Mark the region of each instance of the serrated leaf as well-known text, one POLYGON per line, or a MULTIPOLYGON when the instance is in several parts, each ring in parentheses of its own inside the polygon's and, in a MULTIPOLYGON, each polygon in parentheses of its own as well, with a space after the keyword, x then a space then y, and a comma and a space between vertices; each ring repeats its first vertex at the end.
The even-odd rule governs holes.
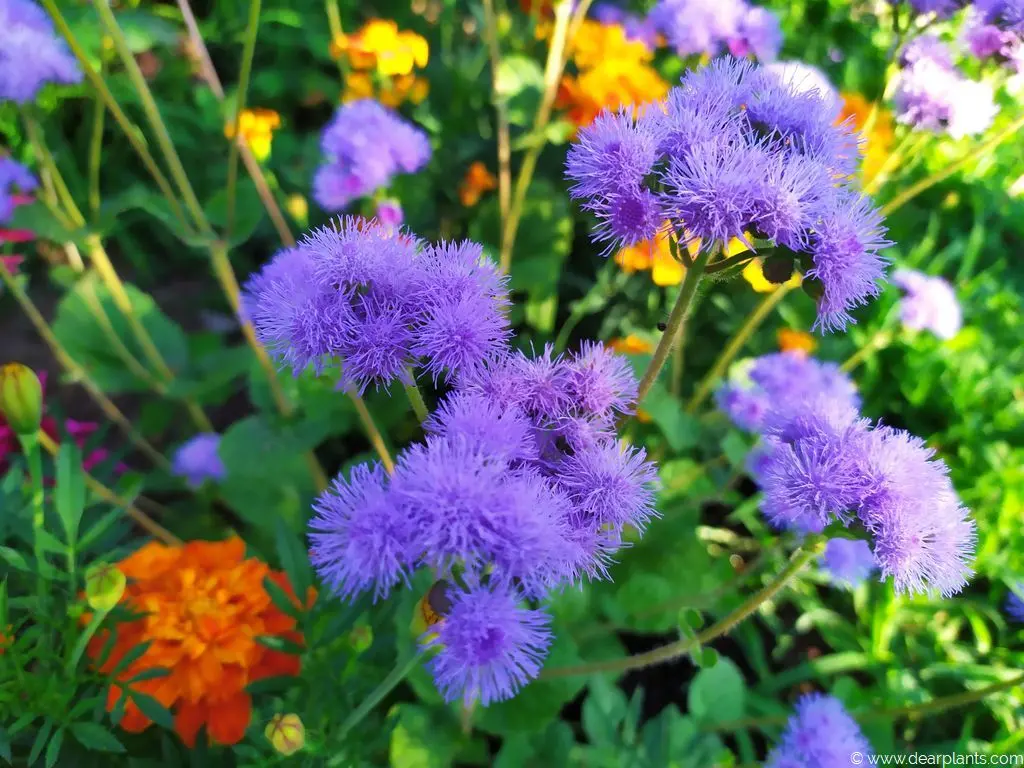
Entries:
POLYGON ((88 749, 105 752, 121 753, 125 751, 124 747, 112 733, 101 725, 95 723, 82 722, 71 724, 70 730, 73 737, 81 744, 88 749))

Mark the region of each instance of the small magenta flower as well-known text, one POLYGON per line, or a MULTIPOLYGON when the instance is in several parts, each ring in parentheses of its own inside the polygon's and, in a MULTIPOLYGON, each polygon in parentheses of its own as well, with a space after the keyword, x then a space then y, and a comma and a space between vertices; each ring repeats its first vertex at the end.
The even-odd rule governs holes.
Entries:
POLYGON ((899 308, 901 321, 904 327, 912 331, 928 330, 940 339, 947 340, 952 339, 962 327, 962 315, 960 305, 952 286, 946 280, 907 269, 900 269, 893 273, 892 280, 904 293, 899 308))
POLYGON ((438 649, 427 665, 447 702, 462 701, 466 706, 478 701, 483 705, 510 698, 523 686, 538 675, 552 638, 549 627, 550 619, 543 611, 520 607, 518 598, 513 593, 476 587, 466 591, 450 589, 451 608, 441 621, 431 629, 425 642, 428 647, 438 649))
POLYGON ((404 220, 404 212, 398 200, 386 199, 378 202, 376 206, 376 218, 381 224, 394 230, 400 228, 404 220))
POLYGON ((219 454, 221 436, 213 433, 203 433, 195 436, 177 449, 172 460, 172 470, 174 474, 185 479, 189 486, 197 488, 207 481, 219 482, 225 479, 227 472, 219 454))
POLYGON ((834 697, 812 692, 799 699, 779 743, 768 756, 765 768, 847 768, 857 763, 851 761, 851 755, 859 755, 863 759, 874 754, 871 746, 852 717, 848 714, 840 701, 834 697))
POLYGON ((62 40, 57 37, 47 13, 32 0, 3 0, 0 4, 0 98, 26 104, 34 100, 39 90, 47 83, 74 84, 81 82, 82 74, 77 62, 62 40))
POLYGON ((822 560, 822 568, 836 584, 849 588, 855 587, 866 580, 877 567, 874 556, 868 543, 862 540, 837 538, 827 542, 822 560))

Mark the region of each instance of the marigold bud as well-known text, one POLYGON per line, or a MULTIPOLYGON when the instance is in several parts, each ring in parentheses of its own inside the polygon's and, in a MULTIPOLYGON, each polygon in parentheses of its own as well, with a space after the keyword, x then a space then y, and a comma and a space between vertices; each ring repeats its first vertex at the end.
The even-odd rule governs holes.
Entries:
POLYGON ((265 735, 277 753, 286 756, 291 756, 305 747, 305 731, 303 723, 296 713, 275 714, 265 729, 265 735))
POLYGON ((88 605, 94 610, 102 612, 108 612, 116 606, 124 594, 126 585, 126 578, 123 572, 115 566, 106 564, 99 564, 88 569, 85 576, 85 594, 88 605))
POLYGON ((349 643, 352 649, 355 653, 360 654, 368 650, 371 646, 373 642, 373 633, 372 628, 368 625, 363 625, 353 628, 349 634, 349 643))
POLYGON ((23 436, 34 436, 39 430, 42 416, 43 400, 42 386, 38 377, 32 369, 20 363, 9 363, 0 367, 0 412, 6 419, 12 430, 17 434, 23 436))

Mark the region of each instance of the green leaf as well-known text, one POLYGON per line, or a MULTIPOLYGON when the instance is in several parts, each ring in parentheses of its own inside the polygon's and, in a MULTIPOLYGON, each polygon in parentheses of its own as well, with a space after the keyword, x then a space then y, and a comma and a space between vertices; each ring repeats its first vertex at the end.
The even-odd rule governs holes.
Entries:
POLYGON ((391 734, 389 752, 390 760, 389 765, 393 768, 447 768, 452 765, 459 750, 459 735, 454 723, 441 721, 438 716, 446 710, 429 710, 423 707, 403 703, 391 711, 391 716, 396 722, 391 734))
POLYGON ((308 553, 303 545, 303 540, 288 527, 283 520, 276 520, 275 534, 277 551, 280 562, 299 601, 304 604, 308 589, 312 584, 312 576, 308 553))
POLYGON ((697 418, 685 412, 679 400, 673 396, 659 383, 650 390, 643 403, 643 408, 665 437, 674 452, 681 452, 698 444, 700 437, 700 425, 697 418))
POLYGON ((80 450, 73 442, 65 441, 60 447, 57 459, 56 476, 55 505, 69 543, 73 545, 77 539, 79 524, 85 508, 86 490, 80 450))
POLYGON ((119 753, 124 752, 125 748, 112 733, 100 724, 84 722, 71 724, 70 730, 73 737, 83 746, 90 750, 119 753))
POLYGON ((85 230, 76 228, 67 228, 41 201, 37 200, 29 204, 16 206, 10 219, 5 223, 5 227, 28 230, 34 233, 38 239, 49 240, 58 243, 73 242, 83 246, 87 234, 85 230))
POLYGON ((692 716, 703 722, 723 722, 741 718, 744 713, 746 694, 746 685, 742 674, 736 664, 727 658, 722 658, 714 665, 702 669, 692 681, 688 693, 688 707, 692 716))
MULTIPOLYGON (((254 183, 248 177, 242 177, 237 182, 232 224, 228 243, 229 247, 242 244, 250 238, 264 217, 264 209, 254 183)), ((212 224, 219 230, 224 230, 227 225, 228 194, 226 188, 219 191, 206 203, 205 210, 212 224)))
POLYGON ((54 724, 51 719, 45 717, 42 726, 38 732, 30 750, 27 762, 30 765, 34 764, 42 754, 51 734, 54 724))
POLYGON ((25 557, 19 552, 11 548, 4 546, 0 546, 0 558, 15 569, 27 572, 31 572, 31 567, 25 557))
POLYGON ((53 768, 57 763, 63 743, 65 732, 64 728, 60 728, 51 739, 45 752, 44 761, 45 768, 53 768))
POLYGON ((268 577, 264 577, 263 586, 267 591, 272 603, 285 614, 294 618, 298 618, 299 614, 299 608, 289 594, 274 581, 268 577))
POLYGON ((296 642, 280 636, 274 635, 260 635, 255 638, 256 642, 266 647, 279 652, 294 655, 301 655, 304 650, 303 646, 296 642))
POLYGON ((4 759, 8 764, 12 763, 11 741, 6 729, 2 726, 0 726, 0 758, 4 759))
POLYGON ((129 690, 129 696, 143 714, 155 723, 167 729, 173 729, 174 725, 174 719, 172 713, 158 701, 154 698, 146 694, 133 690, 129 690))
MULTIPOLYGON (((85 277, 60 300, 53 325, 54 333, 73 359, 82 365, 100 387, 109 393, 138 392, 149 391, 150 383, 129 369, 116 348, 122 347, 142 365, 148 359, 138 342, 129 322, 120 311, 107 288, 90 277, 85 277), (98 319, 94 311, 97 306, 106 320, 98 319)), ((178 371, 186 367, 188 360, 188 346, 185 332, 162 312, 151 297, 128 283, 124 287, 131 310, 171 370, 178 371)))
POLYGON ((126 683, 136 683, 148 680, 166 677, 171 674, 171 670, 161 667, 154 667, 142 671, 127 680, 126 683))
POLYGON ((495 86, 495 98, 506 103, 508 119, 511 125, 522 126, 532 125, 535 114, 539 106, 544 86, 544 76, 540 64, 533 58, 521 55, 510 55, 503 58, 498 69, 495 86))

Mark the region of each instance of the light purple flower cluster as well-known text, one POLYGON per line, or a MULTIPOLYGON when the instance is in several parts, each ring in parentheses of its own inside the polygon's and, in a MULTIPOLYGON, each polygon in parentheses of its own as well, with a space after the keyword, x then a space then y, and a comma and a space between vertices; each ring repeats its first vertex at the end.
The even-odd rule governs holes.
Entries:
POLYGON ((944 279, 908 269, 899 269, 892 274, 892 282, 905 292, 899 307, 901 321, 904 327, 912 331, 929 330, 940 339, 947 340, 952 339, 962 328, 962 312, 953 287, 944 279))
POLYGON ((56 37, 51 21, 45 11, 32 0, 0 0, 0 98, 23 104, 31 102, 42 86, 48 83, 75 84, 81 81, 82 73, 75 58, 69 51, 63 41, 56 37))
POLYGON ((973 55, 980 59, 993 59, 1019 73, 1024 73, 1024 3, 1020 0, 977 0, 973 5, 972 20, 965 29, 964 36, 966 44, 973 55))
POLYGON ((865 541, 857 539, 834 538, 828 541, 822 559, 822 568, 836 584, 851 588, 861 584, 878 568, 869 544, 865 541))
MULTIPOLYGON (((635 118, 630 112, 602 113, 580 136, 567 155, 567 177, 574 182, 570 193, 600 220, 593 239, 609 243, 607 252, 653 238, 668 222, 677 237, 710 249, 737 238, 749 243, 747 232, 776 243, 776 261, 788 254, 791 269, 798 259, 818 300, 817 327, 828 331, 843 328, 853 320, 849 311, 879 294, 887 262, 878 252, 889 245, 879 211, 851 185, 850 177, 858 161, 858 140, 845 125, 835 125, 835 103, 814 91, 801 90, 777 74, 735 59, 722 58, 699 70, 688 72, 669 94, 663 109, 654 107, 635 118)), ((779 277, 782 283, 791 275, 783 269, 779 277)))
POLYGON ((701 55, 717 56, 726 51, 737 57, 752 55, 763 62, 774 61, 782 45, 782 32, 777 16, 764 8, 749 5, 743 0, 660 0, 649 14, 649 21, 663 34, 679 56, 701 55))
POLYGON ((218 482, 226 477, 226 469, 219 455, 221 436, 214 433, 202 433, 193 437, 177 449, 172 460, 172 472, 186 481, 190 487, 198 488, 207 480, 218 482))
POLYGON ((898 593, 918 593, 934 589, 947 596, 961 590, 972 572, 969 564, 976 542, 975 526, 949 480, 948 469, 921 440, 904 431, 861 419, 852 383, 835 367, 792 352, 758 358, 749 374, 749 383, 727 384, 718 400, 728 415, 738 414, 737 425, 759 432, 763 439, 751 463, 752 474, 764 493, 762 510, 775 527, 820 533, 831 523, 855 526, 871 539, 873 552, 883 579, 892 576, 898 593), (757 402, 757 408, 742 403, 757 402))
POLYGON ((313 182, 313 194, 320 206, 328 212, 340 212, 356 199, 388 186, 395 175, 415 172, 424 167, 431 157, 431 148, 426 134, 392 110, 371 99, 362 99, 341 106, 325 129, 321 138, 321 148, 328 161, 318 169, 313 182))
POLYGON ((645 459, 644 450, 619 446, 614 430, 615 416, 629 410, 636 395, 636 381, 627 361, 598 344, 588 344, 567 359, 546 353, 534 358, 508 351, 491 359, 486 366, 460 376, 458 384, 426 422, 427 440, 403 451, 390 478, 380 466, 359 466, 319 498, 311 525, 311 560, 327 584, 345 597, 369 590, 381 597, 423 565, 450 583, 446 597, 451 606, 426 642, 439 649, 429 664, 440 689, 448 700, 489 702, 511 697, 520 686, 537 675, 550 640, 549 617, 542 609, 521 607, 522 602, 542 600, 551 590, 605 576, 612 554, 621 547, 624 526, 642 528, 654 514, 655 467, 645 459))
POLYGON ((0 157, 0 225, 10 220, 15 208, 14 195, 15 188, 22 193, 29 192, 35 189, 38 183, 36 179, 26 167, 9 157, 0 157))
POLYGON ((590 13, 594 20, 606 25, 617 24, 623 26, 627 39, 639 41, 652 50, 657 47, 658 30, 650 17, 644 18, 628 12, 619 6, 611 3, 596 3, 590 13))
POLYGON ((329 365, 341 363, 341 386, 362 392, 371 384, 385 388, 396 380, 411 384, 411 367, 418 364, 435 379, 481 366, 484 359, 504 349, 510 332, 506 310, 510 302, 506 278, 473 242, 425 244, 406 233, 365 219, 346 217, 331 226, 310 232, 296 247, 282 250, 247 285, 243 310, 260 338, 280 364, 291 367, 297 376, 309 365, 319 372, 329 365))
POLYGON ((933 36, 924 35, 911 42, 901 56, 902 70, 898 76, 894 98, 894 104, 897 120, 916 129, 947 133, 955 139, 982 133, 989 128, 998 110, 992 88, 988 84, 966 78, 954 66, 952 53, 946 45, 933 36))
MULTIPOLYGON (((951 16, 958 10, 966 4, 966 0, 909 0, 909 5, 916 14, 921 15, 934 14, 939 18, 947 18, 951 16)), ((900 0, 889 0, 890 4, 897 5, 900 0)))
POLYGON ((800 698, 778 745, 768 756, 765 768, 848 768, 860 764, 851 755, 860 755, 862 760, 875 753, 856 723, 836 697, 812 692, 800 698))
POLYGON ((1015 622, 1024 624, 1024 581, 1013 584, 1005 602, 1005 611, 1015 622))

